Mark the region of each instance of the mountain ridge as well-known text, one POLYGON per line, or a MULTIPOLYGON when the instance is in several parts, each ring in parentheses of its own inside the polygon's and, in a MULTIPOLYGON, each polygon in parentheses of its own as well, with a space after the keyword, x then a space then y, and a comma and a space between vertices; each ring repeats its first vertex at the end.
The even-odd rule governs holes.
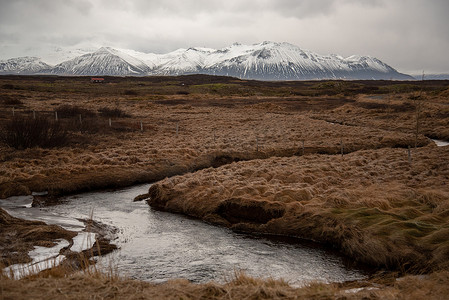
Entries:
POLYGON ((164 54, 144 53, 127 49, 116 49, 109 47, 101 47, 95 51, 80 55, 52 66, 37 58, 30 59, 18 58, 0 61, 0 74, 54 74, 58 75, 127 76, 172 75, 200 74, 230 76, 245 79, 272 80, 354 79, 388 79, 413 80, 411 76, 400 73, 390 66, 378 59, 371 56, 353 55, 346 58, 338 55, 321 55, 288 43, 279 43, 266 41, 261 43, 250 45, 235 43, 230 46, 220 49, 193 47, 185 49, 180 49, 164 54))
POLYGON ((34 74, 46 69, 51 68, 51 66, 40 59, 41 58, 35 57, 26 56, 24 57, 12 58, 5 60, 0 60, 0 73, 14 74, 29 75, 34 74))

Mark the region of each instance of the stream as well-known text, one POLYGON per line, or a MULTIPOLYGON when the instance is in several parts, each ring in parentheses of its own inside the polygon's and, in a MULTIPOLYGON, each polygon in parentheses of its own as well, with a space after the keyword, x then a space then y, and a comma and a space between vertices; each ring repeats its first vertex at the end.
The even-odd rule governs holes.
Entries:
POLYGON ((169 279, 184 278, 194 282, 201 283, 213 280, 221 282, 233 275, 235 271, 242 270, 247 274, 255 277, 283 279, 293 286, 301 286, 312 281, 335 282, 362 279, 368 275, 363 271, 349 266, 335 253, 315 245, 286 241, 280 238, 272 239, 236 233, 228 229, 210 225, 202 221, 175 214, 153 210, 144 202, 132 202, 134 197, 147 191, 150 185, 146 184, 124 189, 87 193, 64 197, 59 205, 41 208, 31 207, 31 197, 14 197, 0 201, 0 205, 14 216, 29 219, 41 220, 51 224, 56 224, 72 230, 81 231, 85 226, 76 218, 87 219, 92 215, 94 220, 117 228, 113 241, 120 249, 98 259, 100 268, 107 270, 112 266, 122 276, 153 282, 163 282, 169 279))
POLYGON ((438 147, 442 147, 449 146, 449 142, 448 141, 433 139, 432 140, 438 147))

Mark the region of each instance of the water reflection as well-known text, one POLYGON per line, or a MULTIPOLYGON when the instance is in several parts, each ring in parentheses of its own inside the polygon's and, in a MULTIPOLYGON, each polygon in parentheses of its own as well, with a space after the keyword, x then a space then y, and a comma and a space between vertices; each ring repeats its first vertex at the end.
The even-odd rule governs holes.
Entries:
POLYGON ((39 209, 35 208, 16 208, 14 215, 20 215, 20 210, 25 211, 28 218, 36 217, 52 223, 52 220, 60 225, 65 219, 71 227, 78 218, 87 219, 93 211, 94 220, 117 227, 118 232, 114 241, 120 249, 100 259, 105 268, 112 264, 123 275, 142 280, 159 282, 174 278, 185 278, 194 282, 221 281, 236 270, 244 270, 250 276, 282 278, 297 287, 311 281, 340 281, 361 279, 365 277, 361 270, 345 267, 342 258, 320 248, 277 240, 251 237, 233 232, 227 229, 211 225, 179 215, 151 210, 145 202, 131 202, 134 197, 147 191, 149 185, 141 185, 121 190, 89 193, 66 197, 61 205, 39 209))

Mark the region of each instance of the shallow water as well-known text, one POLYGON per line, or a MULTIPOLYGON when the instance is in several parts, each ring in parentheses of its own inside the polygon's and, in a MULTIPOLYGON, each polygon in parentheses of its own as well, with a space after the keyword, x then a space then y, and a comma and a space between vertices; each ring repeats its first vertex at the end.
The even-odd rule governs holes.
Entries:
MULTIPOLYGON (((233 274, 234 270, 244 270, 247 274, 257 277, 283 279, 297 287, 311 281, 341 281, 361 279, 367 276, 363 271, 345 266, 342 258, 329 251, 317 247, 235 233, 227 229, 207 224, 201 221, 170 213, 155 211, 144 202, 131 202, 134 197, 147 191, 150 185, 141 185, 125 189, 82 194, 63 198, 63 204, 44 208, 22 208, 9 204, 8 211, 14 215, 58 224, 70 229, 79 230, 80 222, 74 218, 89 218, 93 211, 93 220, 117 227, 118 233, 114 241, 120 249, 100 259, 102 265, 107 269, 111 264, 122 275, 147 281, 160 282, 175 278, 185 278, 195 282, 222 281, 233 274)), ((2 200, 0 206, 5 206, 5 200, 2 200)))
POLYGON ((432 139, 432 140, 437 146, 442 147, 449 146, 449 142, 448 141, 440 140, 432 139))
POLYGON ((28 275, 37 273, 42 270, 44 270, 58 265, 65 259, 65 255, 59 255, 60 250, 65 247, 69 246, 69 242, 63 239, 59 239, 54 247, 48 247, 36 246, 34 250, 30 251, 29 254, 30 258, 32 258, 32 262, 23 264, 19 264, 11 265, 4 269, 4 274, 11 276, 11 278, 19 279, 23 277, 28 275))

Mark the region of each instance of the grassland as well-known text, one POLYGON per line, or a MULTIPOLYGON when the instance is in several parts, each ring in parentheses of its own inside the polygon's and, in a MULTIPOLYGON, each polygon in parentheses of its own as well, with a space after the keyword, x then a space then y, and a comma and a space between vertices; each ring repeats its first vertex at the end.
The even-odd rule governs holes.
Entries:
POLYGON ((448 268, 449 242, 449 230, 448 207, 449 189, 446 184, 449 177, 449 147, 428 146, 413 151, 412 163, 408 161, 407 150, 401 149, 363 150, 342 156, 328 155, 306 155, 301 157, 273 158, 234 163, 216 169, 211 168, 188 174, 165 179, 151 186, 148 203, 156 208, 185 214, 240 231, 287 235, 313 240, 330 245, 356 261, 376 267, 415 272, 426 272, 448 268))
MULTIPOLYGON (((329 83, 272 83, 248 82, 227 78, 187 76, 178 78, 110 78, 106 84, 90 84, 87 78, 29 77, 3 77, 1 85, 0 124, 5 124, 14 116, 55 118, 55 112, 59 112, 58 120, 68 132, 68 141, 65 147, 16 149, 4 146, 0 148, 0 197, 22 194, 45 190, 57 195, 85 190, 128 185, 139 182, 149 182, 211 166, 215 166, 232 161, 275 156, 289 156, 310 153, 334 154, 341 152, 342 145, 345 153, 363 149, 372 149, 386 147, 405 147, 415 145, 414 122, 414 110, 399 111, 402 120, 394 116, 382 127, 356 123, 352 126, 329 121, 345 117, 354 122, 361 116, 372 114, 369 108, 362 113, 354 110, 353 117, 341 108, 358 107, 357 90, 352 97, 342 95, 327 96, 329 83), (198 84, 210 80, 228 86, 226 95, 218 95, 214 92, 218 83, 198 84), (313 97, 295 95, 299 93, 320 95, 313 97), (112 115, 111 111, 123 112, 112 115)), ((422 109, 423 113, 435 114, 436 118, 422 118, 421 131, 443 139, 448 120, 447 107, 441 102, 422 109), (431 119, 432 124, 424 123, 431 119)), ((418 145, 423 146, 430 142, 419 134, 418 145)), ((369 85, 350 83, 361 90, 365 91, 369 85)), ((443 86, 436 86, 431 91, 439 91, 443 86)), ((404 103, 402 97, 396 102, 404 103)), ((371 102, 386 102, 382 99, 371 102)))
POLYGON ((298 297, 323 299, 346 298, 420 299, 424 296, 437 299, 447 294, 449 246, 449 188, 449 147, 436 147, 427 137, 449 140, 449 81, 400 82, 380 81, 260 82, 221 77, 191 75, 178 77, 106 78, 106 84, 92 84, 87 77, 24 77, 4 76, 0 78, 0 125, 4 129, 15 122, 44 118, 59 123, 65 134, 64 144, 15 149, 6 143, 0 144, 0 197, 28 194, 34 191, 49 191, 51 196, 102 188, 126 186, 134 183, 159 181, 149 190, 149 204, 156 208, 185 214, 241 231, 298 236, 327 244, 359 262, 391 273, 365 282, 309 286, 302 289, 294 289, 281 282, 261 281, 240 274, 225 284, 195 285, 182 280, 156 285, 102 276, 72 276, 56 279, 41 277, 16 281, 2 278, 2 291, 6 298, 39 297, 25 293, 34 289, 59 294, 55 297, 96 295, 100 297, 137 298, 154 293, 166 298, 271 298, 288 299, 298 297), (19 286, 26 287, 22 295, 18 290, 19 286))

